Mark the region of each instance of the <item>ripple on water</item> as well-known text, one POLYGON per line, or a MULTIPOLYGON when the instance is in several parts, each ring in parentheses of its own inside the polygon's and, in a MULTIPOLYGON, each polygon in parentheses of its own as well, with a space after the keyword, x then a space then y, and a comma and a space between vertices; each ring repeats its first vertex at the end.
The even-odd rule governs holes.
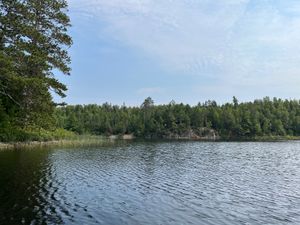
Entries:
POLYGON ((213 143, 191 142, 143 142, 108 147, 80 149, 65 149, 30 151, 5 151, 0 153, 0 196, 2 200, 0 207, 0 223, 7 224, 153 224, 300 224, 300 142, 260 143, 213 143))

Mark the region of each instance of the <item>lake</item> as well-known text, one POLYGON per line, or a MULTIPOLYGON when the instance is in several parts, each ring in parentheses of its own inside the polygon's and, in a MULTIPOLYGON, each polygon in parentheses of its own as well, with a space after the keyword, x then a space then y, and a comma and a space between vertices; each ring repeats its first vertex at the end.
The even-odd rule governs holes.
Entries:
POLYGON ((147 224, 156 225, 210 224, 215 225, 222 224, 300 224, 300 142, 243 142, 239 143, 229 142, 177 142, 127 142, 117 143, 109 146, 78 148, 54 148, 0 151, 0 224, 75 224, 135 225, 147 224))

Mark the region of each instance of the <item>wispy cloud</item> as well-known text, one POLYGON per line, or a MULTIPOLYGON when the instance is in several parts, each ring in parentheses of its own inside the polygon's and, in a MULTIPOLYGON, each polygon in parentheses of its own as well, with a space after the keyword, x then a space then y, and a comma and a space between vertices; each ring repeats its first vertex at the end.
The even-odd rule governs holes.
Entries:
MULTIPOLYGON (((260 83, 266 85, 270 84, 274 85, 283 83, 299 87, 299 83, 286 81, 295 78, 300 72, 300 1, 292 0, 265 1, 257 0, 130 0, 70 0, 71 9, 79 15, 89 15, 105 24, 105 28, 102 32, 119 42, 137 49, 153 57, 166 68, 184 74, 190 74, 202 76, 212 76, 233 86, 240 84, 254 86, 260 83)), ((151 92, 151 89, 140 89, 141 92, 151 92)))

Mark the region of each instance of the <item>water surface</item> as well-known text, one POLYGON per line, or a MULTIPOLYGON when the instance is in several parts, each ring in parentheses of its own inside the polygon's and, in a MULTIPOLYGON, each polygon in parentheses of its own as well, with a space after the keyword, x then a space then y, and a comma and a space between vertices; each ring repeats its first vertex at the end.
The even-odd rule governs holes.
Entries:
POLYGON ((300 224, 300 142, 246 143, 171 142, 170 142, 135 142, 103 147, 68 149, 43 149, 7 151, 0 151, 0 224, 122 224, 163 224, 196 224, 231 224, 300 224))

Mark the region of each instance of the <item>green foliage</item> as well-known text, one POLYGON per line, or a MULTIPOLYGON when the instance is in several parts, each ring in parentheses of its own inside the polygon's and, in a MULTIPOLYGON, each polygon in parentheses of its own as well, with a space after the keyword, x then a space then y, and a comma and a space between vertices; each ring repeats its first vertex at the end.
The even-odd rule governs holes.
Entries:
POLYGON ((114 106, 106 103, 100 106, 98 105, 72 106, 58 107, 56 110, 57 126, 81 134, 106 135, 113 135, 132 133, 138 137, 163 137, 172 134, 181 135, 191 130, 197 131, 203 128, 213 128, 221 137, 231 139, 256 139, 257 137, 274 136, 300 136, 300 102, 295 100, 283 100, 275 98, 271 100, 267 97, 262 100, 256 100, 253 102, 241 103, 234 97, 233 102, 222 105, 217 105, 216 101, 208 101, 203 104, 193 106, 182 104, 177 104, 173 101, 167 105, 161 105, 155 106, 152 98, 147 98, 140 107, 114 106))
POLYGON ((20 142, 39 141, 52 141, 50 140, 72 139, 77 136, 74 133, 60 128, 50 131, 51 130, 37 129, 26 129, 15 128, 11 129, 5 129, 5 132, 2 132, 2 130, 0 130, 0 140, 3 142, 20 142))
POLYGON ((67 29, 70 25, 70 20, 66 14, 67 6, 67 1, 63 0, 1 0, 0 3, 0 111, 1 116, 0 141, 7 140, 21 140, 36 135, 30 134, 29 130, 36 129, 42 129, 53 130, 55 123, 53 115, 55 107, 50 91, 51 90, 63 97, 65 96, 66 86, 58 81, 53 74, 54 69, 66 74, 70 74, 70 58, 66 49, 73 43, 67 33, 67 29))

